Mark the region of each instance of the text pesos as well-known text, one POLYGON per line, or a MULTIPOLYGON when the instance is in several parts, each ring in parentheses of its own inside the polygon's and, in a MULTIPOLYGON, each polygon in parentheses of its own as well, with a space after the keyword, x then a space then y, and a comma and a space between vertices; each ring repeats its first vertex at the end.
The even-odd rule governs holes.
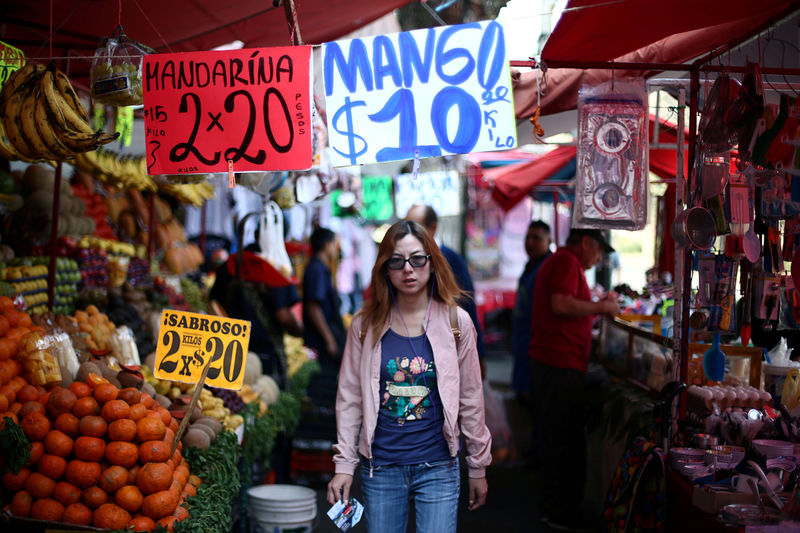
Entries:
POLYGON ((247 324, 232 323, 228 320, 217 319, 212 317, 207 318, 198 316, 165 312, 162 318, 163 325, 175 328, 187 329, 197 333, 209 333, 225 335, 231 335, 238 337, 249 338, 248 328, 247 324))

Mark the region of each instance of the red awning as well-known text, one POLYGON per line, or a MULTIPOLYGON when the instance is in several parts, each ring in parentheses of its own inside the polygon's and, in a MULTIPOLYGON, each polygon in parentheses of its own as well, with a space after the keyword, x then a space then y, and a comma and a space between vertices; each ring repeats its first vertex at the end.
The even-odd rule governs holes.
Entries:
MULTIPOLYGON (((754 28, 792 5, 796 8, 796 0, 762 0, 756 3, 751 0, 674 0, 667 2, 655 2, 651 0, 629 0, 614 2, 603 0, 570 0, 541 53, 543 61, 561 60, 572 61, 609 61, 676 34, 727 24, 749 28, 754 28)), ((691 57, 696 57, 736 37, 737 33, 729 34, 722 40, 699 33, 695 39, 697 48, 702 51, 691 57)))
MULTIPOLYGON (((542 54, 543 61, 611 61, 641 63, 685 63, 739 38, 771 20, 787 15, 797 9, 797 3, 790 0, 765 0, 755 9, 752 2, 711 0, 700 2, 681 0, 659 4, 645 0, 634 0, 610 3, 604 0, 572 0, 547 42, 542 54), (574 7, 582 7, 593 6, 569 11, 574 7), (718 11, 722 16, 711 16, 718 11)), ((588 70, 549 68, 546 75, 546 92, 541 95, 541 113, 545 115, 576 108, 577 94, 582 85, 609 81, 613 75, 619 77, 651 76, 658 71, 588 70)), ((532 116, 537 106, 537 77, 541 74, 537 71, 521 73, 513 71, 513 81, 515 112, 518 119, 532 116)))
MULTIPOLYGON (((283 6, 274 7, 272 0, 238 0, 234 1, 204 0, 133 0, 122 2, 121 23, 129 36, 161 52, 178 52, 206 50, 237 40, 243 41, 246 47, 291 46, 291 29, 286 19, 283 6)), ((63 56, 70 50, 79 55, 92 55, 98 38, 110 35, 118 24, 120 3, 116 0, 5 0, 2 7, 0 39, 23 50, 28 57, 49 57, 48 39, 51 4, 55 32, 53 56, 63 56)), ((407 3, 410 0, 372 0, 368 2, 355 2, 351 0, 295 0, 302 40, 308 44, 317 44, 336 39, 407 3)))
MULTIPOLYGON (((484 171, 483 176, 487 181, 494 182, 492 197, 504 210, 508 211, 539 185, 560 170, 576 157, 576 146, 561 146, 535 160, 484 171)), ((649 153, 649 170, 665 181, 675 180, 677 171, 677 154, 675 149, 663 148, 650 148, 649 153)), ((675 125, 662 121, 659 131, 659 144, 677 144, 677 139, 675 125)), ((654 130, 654 115, 649 122, 650 139, 652 143, 654 130)), ((684 156, 684 176, 688 175, 688 167, 684 156)))

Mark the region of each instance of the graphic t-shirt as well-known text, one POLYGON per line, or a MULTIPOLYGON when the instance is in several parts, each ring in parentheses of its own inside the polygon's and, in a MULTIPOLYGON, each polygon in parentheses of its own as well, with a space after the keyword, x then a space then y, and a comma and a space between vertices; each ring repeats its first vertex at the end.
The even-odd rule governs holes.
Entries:
POLYGON ((449 451, 443 436, 443 410, 438 390, 435 366, 431 346, 425 335, 414 337, 405 337, 389 329, 382 339, 379 412, 372 450, 374 465, 407 465, 449 459, 449 451))

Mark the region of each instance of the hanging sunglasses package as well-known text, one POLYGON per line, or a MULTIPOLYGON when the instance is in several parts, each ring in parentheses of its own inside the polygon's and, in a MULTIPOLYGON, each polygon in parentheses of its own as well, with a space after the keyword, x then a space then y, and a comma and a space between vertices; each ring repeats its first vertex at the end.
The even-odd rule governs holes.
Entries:
POLYGON ((783 276, 783 285, 780 290, 780 302, 778 330, 796 330, 800 329, 800 298, 792 280, 791 276, 783 276))
POLYGON ((717 332, 731 333, 735 328, 735 305, 736 284, 739 261, 728 257, 723 254, 717 254, 714 261, 715 269, 710 298, 709 317, 709 328, 717 332))
POLYGON ((113 35, 103 41, 101 47, 96 50, 92 65, 90 81, 92 98, 96 102, 120 106, 141 105, 143 101, 142 94, 142 72, 143 56, 156 52, 152 49, 129 38, 123 31, 122 26, 118 26, 113 35))
POLYGON ((648 103, 644 80, 636 79, 581 87, 578 99, 578 111, 579 115, 575 199, 572 216, 572 227, 588 228, 639 230, 643 228, 647 219, 648 171, 648 103))

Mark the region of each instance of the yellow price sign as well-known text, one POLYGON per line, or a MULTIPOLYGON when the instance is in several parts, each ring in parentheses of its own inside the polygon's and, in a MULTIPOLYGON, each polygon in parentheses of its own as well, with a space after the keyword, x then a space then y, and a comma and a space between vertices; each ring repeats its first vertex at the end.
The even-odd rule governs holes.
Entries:
POLYGON ((205 383, 213 387, 238 390, 242 387, 251 326, 249 321, 171 310, 163 310, 161 317, 155 363, 154 376, 160 379, 189 383, 198 383, 204 367, 208 364, 209 368, 205 383))
POLYGON ((20 50, 1 41, 0 42, 0 86, 1 88, 14 71, 18 70, 25 65, 24 53, 20 50))

